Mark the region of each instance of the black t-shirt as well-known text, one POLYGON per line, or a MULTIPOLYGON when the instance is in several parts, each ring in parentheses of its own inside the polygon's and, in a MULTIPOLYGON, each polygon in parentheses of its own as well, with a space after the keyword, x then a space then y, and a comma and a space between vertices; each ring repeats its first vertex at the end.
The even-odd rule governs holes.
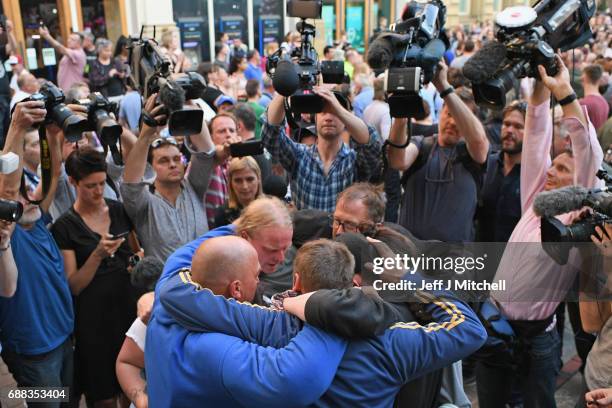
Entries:
POLYGON ((202 96, 202 100, 203 100, 216 112, 217 112, 217 108, 214 103, 219 96, 223 94, 220 90, 217 89, 210 86, 207 86, 202 96))
POLYGON ((5 96, 10 96, 10 83, 8 74, 5 69, 4 63, 8 57, 6 50, 6 44, 0 44, 0 95, 5 96))
MULTIPOLYGON (((60 249, 65 250, 74 250, 76 256, 77 268, 82 267, 97 246, 100 239, 100 235, 90 229, 78 213, 71 207, 68 211, 63 214, 54 224, 51 231, 60 249)), ((96 272, 96 276, 104 275, 112 273, 127 273, 128 260, 132 253, 127 238, 116 252, 113 258, 108 257, 103 260, 96 272)), ((123 205, 119 202, 109 199, 105 199, 108 208, 111 221, 109 233, 113 235, 117 235, 134 230, 133 226, 124 209, 123 205)))

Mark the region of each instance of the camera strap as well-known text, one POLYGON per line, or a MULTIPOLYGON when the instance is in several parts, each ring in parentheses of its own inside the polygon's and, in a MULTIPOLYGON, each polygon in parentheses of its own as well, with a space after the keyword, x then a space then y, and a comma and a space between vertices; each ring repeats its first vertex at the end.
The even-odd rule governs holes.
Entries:
POLYGON ((50 188, 52 176, 52 164, 50 151, 45 128, 43 123, 38 128, 40 148, 40 158, 41 178, 40 183, 42 183, 42 198, 39 200, 30 200, 25 179, 25 175, 22 171, 20 190, 23 197, 30 203, 38 206, 47 196, 50 188))

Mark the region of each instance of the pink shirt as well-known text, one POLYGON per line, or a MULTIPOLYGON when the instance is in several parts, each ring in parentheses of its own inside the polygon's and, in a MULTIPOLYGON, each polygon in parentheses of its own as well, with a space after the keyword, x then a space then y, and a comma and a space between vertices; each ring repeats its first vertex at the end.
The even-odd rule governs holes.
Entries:
POLYGON ((610 108, 606 100, 603 96, 599 95, 588 95, 581 99, 580 100, 580 104, 586 106, 591 121, 596 131, 607 121, 610 108))
MULTIPOLYGON (((552 122, 548 101, 540 105, 528 107, 527 111, 521 163, 521 191, 522 217, 513 231, 495 276, 495 281, 506 280, 506 291, 492 291, 491 296, 500 306, 505 316, 512 320, 543 320, 551 316, 574 282, 582 262, 575 248, 571 251, 567 265, 557 265, 544 251, 541 246, 540 217, 534 213, 532 205, 536 195, 544 189, 547 169, 551 166, 552 122)), ((595 175, 603 159, 603 153, 597 139, 595 130, 590 122, 587 130, 576 117, 562 119, 571 137, 575 165, 574 184, 590 188, 601 185, 595 175)), ((556 216, 565 224, 571 224, 578 215, 578 211, 556 216)), ((588 121, 588 114, 583 107, 584 113, 588 121)))
POLYGON ((81 49, 72 49, 66 48, 67 52, 61 59, 59 63, 57 78, 58 86, 66 93, 75 82, 84 82, 84 70, 86 63, 86 53, 81 49))

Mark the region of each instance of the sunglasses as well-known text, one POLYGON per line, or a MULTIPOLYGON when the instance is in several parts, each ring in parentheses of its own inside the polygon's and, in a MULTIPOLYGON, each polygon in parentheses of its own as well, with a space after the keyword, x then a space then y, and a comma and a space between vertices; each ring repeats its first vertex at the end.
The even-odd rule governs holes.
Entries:
POLYGON ((178 147, 178 142, 172 137, 166 137, 164 138, 158 138, 154 140, 151 144, 151 148, 154 149, 164 145, 170 144, 178 147))

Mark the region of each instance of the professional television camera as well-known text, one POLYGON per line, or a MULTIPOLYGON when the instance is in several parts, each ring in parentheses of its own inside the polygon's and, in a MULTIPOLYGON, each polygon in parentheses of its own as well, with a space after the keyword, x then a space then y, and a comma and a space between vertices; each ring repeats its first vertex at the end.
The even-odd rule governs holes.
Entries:
POLYGON ((139 39, 131 39, 129 62, 132 72, 130 79, 134 86, 147 99, 152 93, 159 93, 158 98, 160 103, 164 104, 168 114, 168 129, 170 134, 174 136, 185 136, 200 133, 202 129, 203 114, 201 110, 184 109, 180 102, 184 103, 185 99, 196 99, 201 97, 206 87, 206 82, 202 76, 194 72, 174 74, 172 61, 160 49, 155 40, 143 38, 142 33, 139 39), (163 98, 160 94, 165 94, 168 99, 163 98))
POLYGON ((609 185, 601 189, 590 190, 577 186, 573 186, 541 193, 536 198, 534 202, 534 211, 541 216, 541 237, 543 248, 558 264, 566 264, 569 251, 576 243, 591 242, 590 235, 597 235, 595 227, 607 224, 612 224, 612 177, 601 169, 596 175, 609 185), (594 211, 584 218, 570 225, 565 225, 554 216, 576 210, 586 206, 594 211))
POLYGON ((419 94, 423 85, 431 81, 435 74, 438 63, 450 45, 444 27, 446 15, 446 7, 441 0, 434 0, 427 3, 412 1, 406 5, 400 21, 391 26, 392 32, 382 32, 372 43, 368 52, 367 59, 368 64, 376 71, 385 73, 385 91, 390 95, 388 99, 391 117, 413 117, 423 115, 424 111, 422 99, 419 94))
POLYGON ((287 4, 287 14, 292 17, 302 18, 295 27, 301 35, 301 45, 289 55, 281 48, 267 59, 266 70, 273 80, 273 86, 278 93, 286 97, 290 97, 289 105, 292 111, 297 114, 302 113, 317 113, 323 111, 324 103, 322 98, 313 92, 314 86, 318 84, 318 76, 322 73, 323 83, 342 83, 345 77, 343 61, 323 61, 319 63, 317 54, 312 42, 316 34, 314 26, 305 21, 309 18, 321 18, 322 0, 289 0, 287 4), (295 63, 290 59, 296 59, 295 63))
POLYGON ((593 36, 588 21, 593 16, 596 5, 594 0, 539 0, 533 7, 521 6, 507 8, 496 16, 496 40, 488 43, 466 62, 462 72, 472 83, 472 87, 476 102, 481 106, 493 109, 501 109, 506 106, 506 94, 518 85, 518 80, 524 77, 540 78, 536 67, 543 64, 548 75, 555 75, 557 71, 555 59, 555 50, 565 51, 584 45, 593 36))

